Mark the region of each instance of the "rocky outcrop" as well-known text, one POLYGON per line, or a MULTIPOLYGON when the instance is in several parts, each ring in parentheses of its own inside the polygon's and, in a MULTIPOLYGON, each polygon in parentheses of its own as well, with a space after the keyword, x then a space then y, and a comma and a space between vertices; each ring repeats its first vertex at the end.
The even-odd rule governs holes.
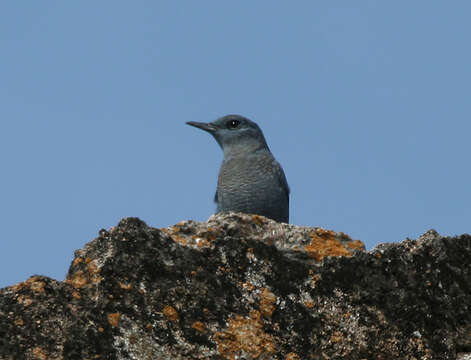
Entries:
POLYGON ((151 228, 137 218, 126 218, 109 231, 101 230, 98 237, 76 252, 66 280, 61 282, 42 276, 34 276, 22 283, 0 290, 0 359, 375 359, 464 359, 471 354, 471 236, 443 237, 431 230, 418 239, 382 245, 366 253, 361 242, 351 240, 347 235, 321 229, 280 224, 259 216, 228 214, 213 216, 207 223, 185 221, 166 229, 151 228))

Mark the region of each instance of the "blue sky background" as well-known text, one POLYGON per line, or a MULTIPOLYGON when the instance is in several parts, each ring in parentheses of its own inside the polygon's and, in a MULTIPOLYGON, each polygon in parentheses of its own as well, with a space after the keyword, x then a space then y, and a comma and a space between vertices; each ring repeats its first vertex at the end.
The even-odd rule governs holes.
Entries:
POLYGON ((185 121, 209 121, 229 113, 240 113, 259 123, 276 158, 283 164, 291 189, 291 224, 328 227, 364 241, 370 249, 379 243, 415 238, 432 227, 445 236, 470 232, 471 204, 470 177, 471 91, 471 1, 302 1, 292 2, 270 1, 107 1, 1 1, 0 6, 0 226, 0 287, 10 285, 37 273, 63 280, 75 251, 97 236, 99 229, 115 226, 121 217, 138 216, 153 227, 166 227, 185 219, 205 221, 216 209, 212 201, 222 153, 210 135, 185 125, 185 121))

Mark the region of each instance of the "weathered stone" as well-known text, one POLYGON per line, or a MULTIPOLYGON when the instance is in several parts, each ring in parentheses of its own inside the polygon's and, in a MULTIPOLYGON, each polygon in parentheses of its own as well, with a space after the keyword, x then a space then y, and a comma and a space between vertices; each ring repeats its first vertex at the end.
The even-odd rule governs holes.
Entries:
POLYGON ((127 218, 108 231, 102 230, 97 238, 76 252, 66 280, 61 282, 41 276, 34 276, 22 283, 0 290, 0 359, 349 359, 466 359, 471 354, 471 236, 443 237, 431 230, 418 239, 382 245, 366 253, 361 242, 352 240, 343 233, 277 223, 263 217, 240 214, 219 214, 204 222, 185 221, 166 229, 151 228, 139 219, 127 218))

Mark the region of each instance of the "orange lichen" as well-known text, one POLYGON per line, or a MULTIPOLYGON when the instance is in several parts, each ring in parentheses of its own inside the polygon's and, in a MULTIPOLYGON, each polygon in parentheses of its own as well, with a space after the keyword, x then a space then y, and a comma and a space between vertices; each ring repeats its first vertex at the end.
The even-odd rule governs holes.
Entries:
MULTIPOLYGON (((191 244, 196 245, 202 248, 210 246, 210 242, 216 239, 218 230, 209 226, 206 230, 200 231, 195 234, 191 235, 191 244)), ((181 222, 169 228, 161 228, 160 230, 169 236, 173 241, 184 245, 188 245, 189 241, 188 236, 185 235, 186 231, 181 227, 186 224, 183 223, 185 222, 181 222)))
POLYGON ((304 304, 306 307, 310 309, 314 307, 315 305, 316 304, 312 301, 308 300, 304 302, 304 304))
POLYGON ((93 283, 97 283, 101 282, 102 278, 99 274, 101 270, 96 264, 94 260, 90 258, 86 258, 85 260, 87 272, 90 279, 93 283))
POLYGON ((177 234, 181 231, 181 230, 179 226, 177 225, 181 223, 176 224, 176 225, 169 228, 161 228, 160 230, 164 232, 165 234, 169 235, 171 239, 175 242, 185 245, 187 244, 187 240, 182 236, 177 234))
POLYGON ((70 277, 64 281, 76 288, 81 288, 88 284, 89 281, 95 284, 101 282, 102 278, 100 274, 101 269, 97 266, 95 261, 91 258, 88 257, 79 261, 75 258, 74 262, 77 265, 83 263, 86 265, 84 270, 82 265, 80 269, 76 270, 73 274, 69 276, 70 277))
POLYGON ((209 242, 213 241, 217 238, 218 230, 214 229, 216 228, 208 227, 205 231, 201 231, 192 237, 194 238, 198 238, 203 239, 206 241, 207 245, 209 245, 209 242))
POLYGON ((360 250, 364 251, 365 250, 365 246, 363 242, 359 240, 354 240, 350 242, 348 242, 346 243, 346 247, 350 249, 360 250))
POLYGON ((264 220, 261 216, 257 215, 252 215, 252 219, 258 226, 262 226, 266 221, 267 220, 264 220))
POLYGON ((313 280, 317 281, 320 280, 321 276, 320 274, 316 273, 311 269, 309 271, 309 275, 311 275, 313 279, 313 280))
POLYGON ((30 306, 33 302, 34 301, 30 298, 22 295, 19 295, 16 299, 18 303, 24 305, 22 306, 26 307, 30 306))
POLYGON ((38 293, 43 293, 45 285, 46 285, 44 281, 33 281, 32 283, 31 281, 30 287, 33 292, 37 294, 38 293))
POLYGON ((111 326, 114 327, 118 325, 119 319, 121 314, 118 312, 114 313, 112 313, 108 314, 108 321, 111 326))
POLYGON ((207 247, 210 245, 208 240, 204 237, 198 234, 199 235, 193 235, 192 238, 195 242, 197 246, 202 247, 207 247))
POLYGON ((74 259, 72 263, 72 266, 76 266, 82 262, 83 262, 83 258, 79 257, 78 257, 74 259))
POLYGON ((331 342, 340 343, 343 341, 344 337, 341 331, 336 331, 331 335, 330 340, 331 342))
POLYGON ((35 294, 42 293, 44 292, 44 288, 46 284, 44 281, 40 280, 40 276, 32 276, 25 281, 17 284, 13 286, 13 289, 18 292, 24 288, 30 288, 35 294))
POLYGON ((276 300, 277 300, 276 296, 266 288, 263 288, 263 289, 260 296, 260 310, 263 316, 270 317, 275 309, 276 300))
POLYGON ((132 288, 132 284, 128 283, 125 283, 119 282, 119 285, 121 289, 130 290, 132 288))
POLYGON ((298 360, 300 359, 298 355, 296 353, 292 352, 286 355, 285 360, 298 360))
POLYGON ((163 310, 163 313, 169 320, 174 321, 178 320, 178 313, 176 310, 176 309, 169 305, 166 305, 163 310))
POLYGON ((35 347, 34 349, 33 347, 33 353, 36 359, 41 360, 45 360, 47 359, 47 355, 45 351, 39 347, 35 347))
MULTIPOLYGON (((305 251, 309 253, 309 255, 318 261, 322 260, 326 256, 352 256, 351 251, 347 250, 345 245, 339 240, 335 236, 335 232, 328 230, 319 229, 310 232, 311 242, 310 244, 305 246, 305 251)), ((358 246, 358 244, 354 246, 358 246)))
POLYGON ((87 279, 84 275, 84 273, 82 270, 78 270, 69 277, 65 282, 71 285, 75 288, 80 288, 84 287, 87 283, 87 279))
POLYGON ((208 227, 206 232, 206 236, 209 241, 211 241, 215 240, 217 236, 216 237, 217 230, 215 228, 209 227, 208 227))
POLYGON ((206 329, 205 325, 201 322, 200 321, 196 321, 192 324, 192 328, 202 333, 206 333, 206 329))
POLYGON ((253 310, 250 314, 249 318, 237 315, 230 319, 228 328, 224 331, 215 333, 214 337, 218 345, 218 352, 226 359, 236 359, 244 352, 248 353, 252 358, 257 359, 264 353, 275 353, 275 346, 272 337, 263 331, 263 325, 260 312, 253 310))
POLYGON ((185 245, 187 244, 187 242, 185 238, 179 235, 173 234, 171 234, 171 236, 172 240, 178 243, 185 245))
POLYGON ((255 289, 255 285, 249 282, 243 282, 242 284, 241 282, 241 287, 245 290, 253 291, 255 289))
POLYGON ((248 248, 246 252, 246 257, 251 261, 256 261, 256 256, 254 254, 254 249, 252 248, 248 248))

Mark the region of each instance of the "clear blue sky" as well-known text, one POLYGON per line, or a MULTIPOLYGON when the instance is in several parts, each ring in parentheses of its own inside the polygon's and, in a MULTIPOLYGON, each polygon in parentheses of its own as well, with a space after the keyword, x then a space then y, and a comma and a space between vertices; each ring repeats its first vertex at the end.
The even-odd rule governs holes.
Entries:
POLYGON ((97 236, 99 229, 115 226, 121 217, 138 216, 153 227, 166 227, 185 219, 204 221, 215 211, 213 199, 222 152, 210 135, 185 125, 185 121, 209 121, 229 113, 240 113, 259 123, 276 158, 283 164, 291 189, 291 224, 328 227, 364 241, 369 249, 380 243, 415 238, 432 227, 445 236, 469 232, 471 215, 470 164, 471 102, 471 1, 299 1, 293 2, 271 1, 112 1, 1 1, 0 6, 0 146, 1 166, 0 189, 0 287, 20 282, 35 273, 63 280, 75 251, 97 236))

